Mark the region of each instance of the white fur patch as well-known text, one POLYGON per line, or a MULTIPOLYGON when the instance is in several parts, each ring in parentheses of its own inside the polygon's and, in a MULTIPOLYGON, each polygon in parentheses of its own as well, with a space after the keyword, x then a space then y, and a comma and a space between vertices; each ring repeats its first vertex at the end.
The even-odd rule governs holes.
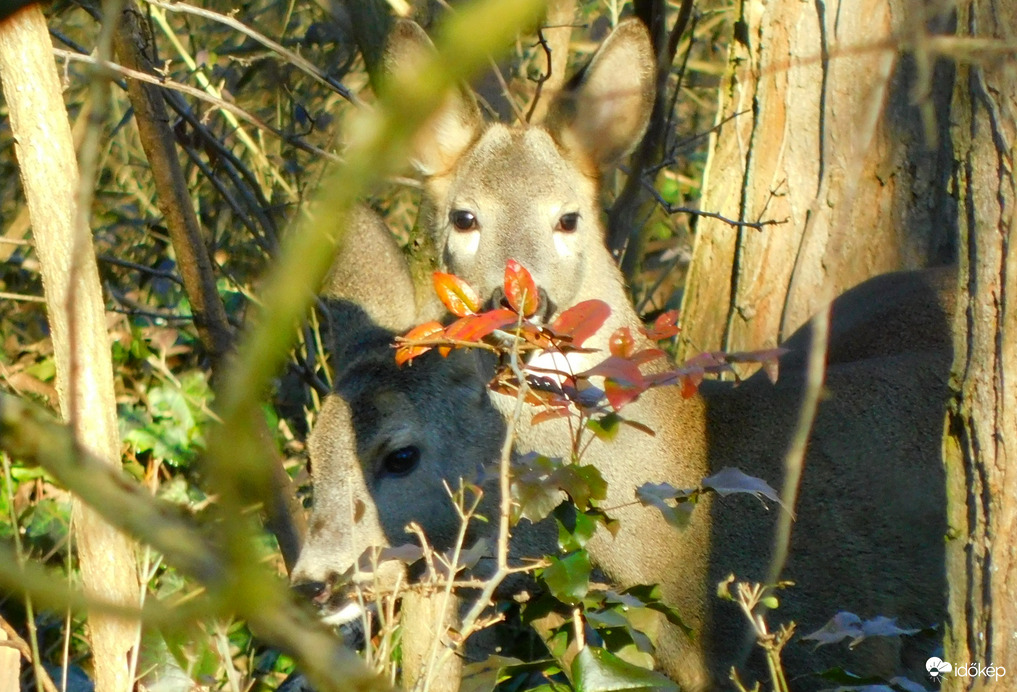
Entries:
POLYGON ((452 257, 465 258, 473 258, 478 251, 480 242, 480 230, 466 231, 462 231, 452 230, 449 235, 447 243, 448 250, 452 257))
POLYGON ((582 354, 563 354, 559 352, 550 351, 538 354, 527 363, 527 367, 533 371, 539 376, 551 379, 561 385, 564 379, 563 375, 557 375, 543 370, 554 370, 569 375, 585 370, 585 367, 576 362, 582 354), (533 370, 538 368, 541 370, 533 370))
POLYGON ((360 618, 364 612, 359 603, 355 602, 349 602, 336 612, 325 616, 321 618, 322 622, 329 626, 335 627, 343 625, 360 618))
POLYGON ((559 257, 566 258, 572 257, 574 253, 566 241, 564 234, 561 232, 553 232, 553 240, 555 249, 559 257))

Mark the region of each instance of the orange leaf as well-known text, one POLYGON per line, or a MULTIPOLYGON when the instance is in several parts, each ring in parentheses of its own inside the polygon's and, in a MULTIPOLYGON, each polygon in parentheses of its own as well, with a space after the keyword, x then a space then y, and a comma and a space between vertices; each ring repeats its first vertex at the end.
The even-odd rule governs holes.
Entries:
POLYGON ((422 346, 413 344, 414 341, 421 341, 436 338, 442 334, 444 328, 439 322, 434 321, 415 326, 402 339, 400 344, 397 348, 395 357, 397 365, 402 365, 432 349, 430 345, 422 346))
POLYGON ((554 321, 550 329, 560 336, 571 337, 572 345, 580 348, 585 341, 599 330, 611 313, 610 307, 603 301, 595 299, 591 299, 579 303, 561 313, 554 321))
POLYGON ((530 423, 532 425, 537 425, 540 423, 561 418, 568 417, 570 412, 568 406, 562 407, 550 407, 538 412, 532 416, 530 423))
POLYGON ((478 342, 494 331, 516 322, 518 318, 517 314, 507 309, 499 308, 481 314, 465 316, 453 323, 444 331, 447 338, 471 342, 478 342))
POLYGON ((509 259, 506 263, 504 278, 504 292, 510 307, 518 313, 526 317, 533 315, 539 307, 539 297, 536 285, 530 273, 519 263, 513 259, 509 259))
POLYGON ((458 317, 463 317, 476 313, 480 308, 480 301, 476 293, 469 284, 452 274, 435 271, 432 276, 433 285, 436 293, 441 301, 452 314, 458 317))
POLYGON ((635 342, 632 336, 631 331, 628 327, 621 327, 612 334, 609 340, 609 350, 612 355, 621 358, 627 358, 631 357, 635 350, 635 342))
POLYGON ((640 330, 648 339, 655 340, 659 340, 668 339, 674 336, 680 331, 676 324, 679 311, 671 310, 663 313, 657 317, 652 326, 640 330))

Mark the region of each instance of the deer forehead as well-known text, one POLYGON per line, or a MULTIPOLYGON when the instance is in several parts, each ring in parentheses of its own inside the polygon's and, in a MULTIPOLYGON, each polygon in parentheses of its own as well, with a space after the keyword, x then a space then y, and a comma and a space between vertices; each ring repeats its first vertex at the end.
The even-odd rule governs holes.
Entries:
POLYGON ((588 176, 561 150, 547 131, 538 127, 512 128, 497 124, 487 128, 475 144, 463 156, 453 171, 446 193, 445 211, 464 208, 490 217, 488 223, 540 223, 550 230, 561 213, 583 210, 595 203, 596 182, 588 176))

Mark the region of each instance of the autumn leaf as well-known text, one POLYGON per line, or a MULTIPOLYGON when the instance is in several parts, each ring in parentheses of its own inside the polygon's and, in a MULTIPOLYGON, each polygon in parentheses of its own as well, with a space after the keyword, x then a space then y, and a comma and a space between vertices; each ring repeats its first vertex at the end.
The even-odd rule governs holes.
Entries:
POLYGON ((478 342, 493 332, 517 321, 518 315, 509 309, 499 308, 484 313, 465 316, 454 322, 445 330, 445 336, 450 339, 472 342, 478 342))
POLYGON ((581 347, 584 342, 599 330, 610 315, 611 309, 605 302, 597 299, 591 299, 579 303, 561 313, 549 328, 559 336, 571 338, 572 346, 581 347))
POLYGON ((620 410, 625 406, 635 400, 645 391, 646 387, 641 383, 635 384, 631 384, 609 379, 605 381, 604 393, 607 399, 612 408, 616 411, 620 410))
POLYGON ((570 414, 570 410, 568 406, 561 407, 551 406, 534 414, 529 423, 534 426, 544 422, 568 417, 570 414))
POLYGON ((650 327, 642 328, 640 330, 648 339, 656 341, 670 338, 674 336, 680 331, 676 324, 678 314, 678 310, 670 310, 659 315, 650 327))
POLYGON ((504 278, 504 292, 510 307, 518 313, 526 317, 533 315, 539 307, 539 297, 536 285, 530 273, 520 263, 513 259, 509 259, 506 263, 504 278))
POLYGON ((435 270, 432 275, 432 279, 435 291, 441 301, 452 314, 458 317, 463 317, 474 314, 480 309, 480 301, 476 293, 471 286, 457 276, 435 270))
POLYGON ((644 379, 639 370, 638 365, 627 359, 616 356, 611 356, 588 370, 576 375, 577 378, 601 377, 630 385, 643 385, 644 379))
POLYGON ((633 338, 629 327, 622 327, 614 331, 609 340, 609 349, 611 354, 619 358, 628 358, 635 352, 635 342, 633 338))
POLYGON ((402 365, 432 349, 432 345, 416 345, 411 342, 435 338, 444 332, 444 328, 439 322, 433 321, 416 326, 403 336, 400 344, 397 348, 395 357, 397 365, 402 365))

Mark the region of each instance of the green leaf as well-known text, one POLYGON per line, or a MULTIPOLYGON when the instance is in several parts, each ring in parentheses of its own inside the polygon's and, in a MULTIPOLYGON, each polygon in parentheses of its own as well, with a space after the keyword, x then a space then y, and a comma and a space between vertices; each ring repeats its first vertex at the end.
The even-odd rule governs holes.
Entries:
POLYGON ((587 646, 579 652, 572 664, 572 676, 577 692, 613 692, 647 690, 665 690, 677 692, 678 686, 659 673, 632 664, 625 661, 606 650, 596 647, 587 646))
POLYGON ((550 566, 541 570, 539 575, 544 581, 555 598, 569 605, 575 605, 579 603, 589 590, 589 579, 592 571, 592 567, 588 554, 584 551, 578 551, 560 559, 554 557, 550 558, 550 566))
POLYGON ((580 510, 586 510, 590 505, 591 500, 603 500, 606 496, 607 484, 597 468, 591 465, 568 464, 563 466, 552 474, 551 479, 559 488, 567 493, 580 510))
POLYGON ((596 532, 597 520, 584 512, 578 512, 575 506, 569 503, 562 503, 555 509, 554 513, 558 529, 558 545, 561 550, 570 552, 582 549, 596 532))
POLYGON ((620 428, 621 418, 617 413, 611 412, 597 419, 590 419, 587 423, 587 428, 591 430, 598 438, 604 441, 611 441, 616 437, 620 428))

